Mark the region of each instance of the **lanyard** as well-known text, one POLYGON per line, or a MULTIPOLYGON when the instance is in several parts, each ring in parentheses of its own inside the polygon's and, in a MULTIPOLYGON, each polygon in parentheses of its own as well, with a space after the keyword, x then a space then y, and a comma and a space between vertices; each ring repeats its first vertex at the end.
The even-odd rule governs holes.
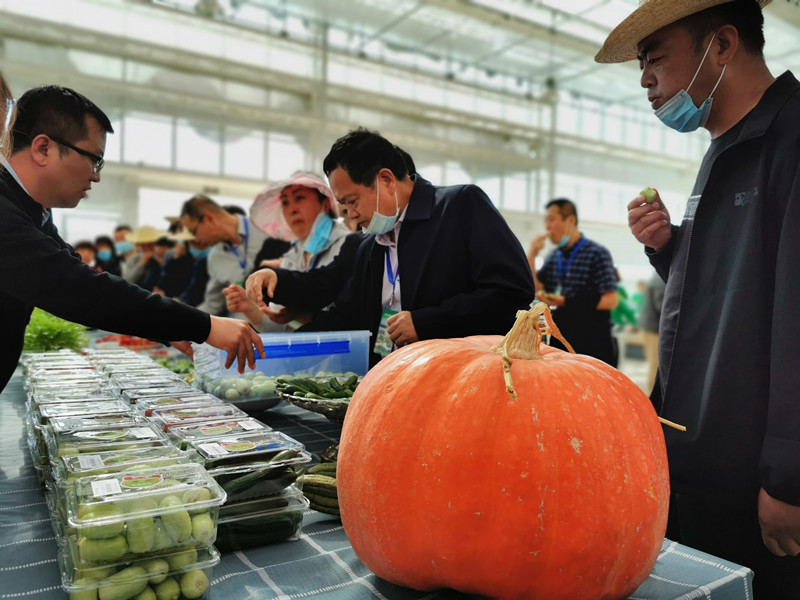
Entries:
POLYGON ((394 303, 395 289, 396 283, 399 277, 399 255, 398 258, 398 262, 397 267, 393 272, 392 268, 390 256, 390 248, 386 246, 386 251, 385 255, 386 259, 386 276, 389 283, 392 287, 392 293, 390 301, 390 306, 394 303))
POLYGON ((572 250, 567 260, 566 265, 563 262, 563 257, 560 249, 556 252, 557 266, 561 287, 564 287, 566 276, 573 261, 578 252, 584 244, 587 238, 582 237, 572 250))
POLYGON ((245 232, 243 237, 244 255, 240 256, 239 252, 234 245, 229 245, 231 252, 237 257, 240 267, 242 270, 243 278, 246 278, 247 272, 247 253, 249 237, 249 224, 247 218, 243 218, 245 232))

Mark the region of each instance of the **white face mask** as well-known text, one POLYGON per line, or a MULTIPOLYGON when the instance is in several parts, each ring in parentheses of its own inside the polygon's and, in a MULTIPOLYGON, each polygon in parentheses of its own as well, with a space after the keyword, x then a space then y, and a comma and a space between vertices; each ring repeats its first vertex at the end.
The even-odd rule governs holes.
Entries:
POLYGON ((379 203, 380 187, 378 179, 376 178, 377 197, 376 202, 376 209, 367 228, 362 229, 364 233, 378 235, 387 233, 392 230, 400 215, 399 206, 399 201, 395 190, 396 211, 393 216, 380 215, 379 210, 379 203))

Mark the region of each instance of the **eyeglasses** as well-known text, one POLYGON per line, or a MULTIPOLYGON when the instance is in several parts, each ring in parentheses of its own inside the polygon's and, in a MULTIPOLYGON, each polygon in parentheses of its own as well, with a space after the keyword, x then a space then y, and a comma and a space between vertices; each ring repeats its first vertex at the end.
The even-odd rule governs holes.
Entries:
POLYGON ((196 237, 197 231, 204 218, 204 214, 201 214, 196 223, 193 227, 186 227, 186 228, 189 232, 191 235, 196 237))
POLYGON ((73 145, 56 136, 48 135, 49 138, 61 145, 69 148, 80 154, 89 158, 93 161, 93 172, 98 175, 104 166, 104 158, 73 145))

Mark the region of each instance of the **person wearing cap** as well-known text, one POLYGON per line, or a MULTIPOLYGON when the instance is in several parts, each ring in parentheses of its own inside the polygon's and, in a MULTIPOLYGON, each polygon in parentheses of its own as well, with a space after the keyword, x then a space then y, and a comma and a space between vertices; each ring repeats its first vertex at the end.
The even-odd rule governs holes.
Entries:
MULTIPOLYGON (((371 330, 372 365, 395 348, 423 339, 462 337, 479 334, 505 334, 510 330, 519 309, 527 309, 534 298, 534 283, 527 259, 518 240, 484 192, 474 185, 436 187, 412 170, 407 154, 378 133, 360 127, 336 140, 322 165, 335 197, 368 235, 357 249, 351 275, 332 306, 320 313, 301 330, 371 330)), ((248 293, 262 307, 266 283, 267 296, 280 293, 283 278, 267 269, 255 273, 248 281, 248 293)), ((316 290, 313 283, 305 284, 308 290, 316 290)), ((315 277, 309 272, 305 278, 313 282, 315 277)))
POLYGON ((184 229, 193 235, 198 246, 211 249, 207 259, 209 279, 205 292, 203 302, 197 307, 210 314, 219 315, 227 315, 226 302, 223 290, 233 283, 243 284, 250 273, 254 270, 256 257, 269 236, 254 225, 246 215, 231 214, 206 195, 197 194, 183 204, 180 216, 184 229))
MULTIPOLYGON (((314 173, 297 171, 289 178, 272 185, 257 197, 251 209, 251 219, 258 227, 274 236, 280 236, 284 227, 297 239, 280 259, 280 268, 289 271, 307 272, 331 263, 338 254, 350 232, 338 219, 338 213, 333 194, 324 180, 314 173)), ((256 303, 248 298, 245 289, 238 285, 233 285, 225 290, 229 312, 242 312, 258 331, 275 330, 271 323, 288 324, 293 328, 310 321, 316 311, 283 307, 262 313, 256 303)), ((361 234, 353 234, 360 239, 361 234)))
POLYGON ((190 342, 204 342, 226 351, 228 367, 237 361, 241 371, 247 363, 254 367, 254 347, 263 357, 263 344, 252 328, 240 320, 215 317, 179 303, 150 293, 114 275, 98 272, 81 262, 80 256, 60 236, 52 220, 52 208, 74 208, 100 178, 107 133, 114 132, 108 117, 85 96, 63 86, 49 85, 30 89, 17 100, 9 128, 9 151, 0 158, 0 251, 4 258, 0 267, 0 391, 14 373, 23 345, 25 330, 34 306, 60 317, 93 328, 157 340, 172 341, 173 345, 190 354, 190 342))
POLYGON ((134 256, 126 260, 125 279, 149 291, 153 291, 153 276, 159 271, 161 266, 157 257, 156 248, 158 242, 167 233, 149 225, 144 225, 133 231, 126 234, 125 241, 133 244, 135 252, 134 256))
MULTIPOLYGON (((686 426, 687 432, 665 429, 673 493, 669 537, 754 569, 755 598, 800 598, 800 405, 800 321, 796 304, 800 293, 800 134, 800 83, 789 71, 775 78, 765 64, 762 8, 769 0, 646 0, 610 34, 596 58, 600 63, 638 59, 648 101, 662 123, 678 131, 708 130, 711 139, 679 226, 671 225, 671 217, 660 197, 638 196, 628 204, 628 225, 667 285, 660 320, 660 367, 652 400, 659 415, 686 426)), ((638 183, 657 188, 659 181, 638 183)))

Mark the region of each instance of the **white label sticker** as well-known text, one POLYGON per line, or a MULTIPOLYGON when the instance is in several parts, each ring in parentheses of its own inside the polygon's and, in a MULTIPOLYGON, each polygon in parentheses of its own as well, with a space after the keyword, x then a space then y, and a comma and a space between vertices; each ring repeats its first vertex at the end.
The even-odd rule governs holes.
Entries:
POLYGON ((245 420, 239 421, 239 425, 246 430, 252 430, 265 428, 263 424, 255 419, 247 419, 245 420))
POLYGON ((102 458, 96 454, 82 454, 77 456, 78 463, 82 469, 95 469, 102 468, 104 465, 102 458))
POLYGON ((146 427, 138 427, 134 428, 130 428, 129 432, 137 438, 140 439, 149 439, 157 437, 156 433, 151 429, 146 427))
POLYGON ((205 443, 197 446, 202 449, 207 455, 212 457, 216 456, 220 456, 227 455, 229 452, 218 443, 205 443))
POLYGON ((94 496, 102 496, 117 495, 123 493, 118 480, 114 479, 110 479, 108 480, 97 480, 91 482, 92 492, 94 496))

